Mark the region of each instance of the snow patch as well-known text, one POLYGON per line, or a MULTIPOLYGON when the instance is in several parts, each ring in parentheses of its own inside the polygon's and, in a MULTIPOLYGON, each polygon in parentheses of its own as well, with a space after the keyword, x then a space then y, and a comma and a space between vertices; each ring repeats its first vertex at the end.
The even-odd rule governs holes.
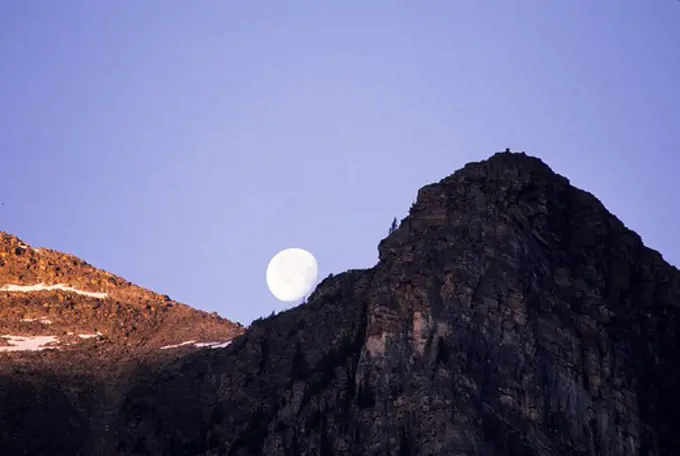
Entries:
POLYGON ((231 341, 225 341, 227 342, 223 342, 212 345, 210 348, 217 349, 222 348, 226 348, 229 344, 230 346, 231 341))
POLYGON ((98 333, 90 334, 80 334, 77 336, 83 339, 88 339, 93 338, 99 336, 103 335, 102 334, 101 332, 96 332, 98 333))
POLYGON ((220 342, 197 342, 194 340, 186 341, 179 344, 171 345, 164 346, 160 348, 162 350, 183 347, 182 346, 192 345, 198 348, 212 348, 210 349, 224 348, 229 345, 232 341, 220 342))
POLYGON ((19 351, 38 351, 50 349, 58 349, 58 347, 50 346, 46 346, 47 344, 57 342, 57 336, 26 336, 4 335, 0 335, 0 337, 5 338, 11 346, 0 346, 0 352, 19 351))
POLYGON ((230 344, 230 340, 226 342, 207 342, 193 344, 197 347, 200 348, 210 348, 215 349, 220 348, 224 348, 230 344))
POLYGON ((174 348, 178 348, 184 346, 197 343, 193 340, 190 341, 186 341, 178 344, 173 345, 169 345, 161 347, 159 348, 162 350, 170 349, 174 348))
POLYGON ((24 318, 19 321, 24 322, 36 322, 36 321, 42 324, 48 325, 52 324, 52 321, 44 317, 39 317, 41 318, 24 318))
POLYGON ((58 290, 73 292, 82 295, 99 299, 107 298, 107 293, 103 292, 93 292, 85 291, 73 288, 65 284, 61 284, 49 285, 40 283, 33 285, 21 285, 9 284, 2 287, 0 291, 15 292, 49 291, 58 290))

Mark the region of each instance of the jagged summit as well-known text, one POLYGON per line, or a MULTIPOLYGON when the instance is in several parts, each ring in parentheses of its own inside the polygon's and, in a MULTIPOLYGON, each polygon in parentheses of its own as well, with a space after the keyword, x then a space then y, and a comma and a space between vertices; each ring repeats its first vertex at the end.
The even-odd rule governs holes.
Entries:
MULTIPOLYGON (((69 376, 59 376, 56 390, 53 376, 0 374, 0 422, 1 454, 163 455, 167 454, 248 456, 375 455, 539 456, 576 455, 670 456, 680 454, 676 423, 680 422, 680 272, 648 248, 593 196, 574 187, 537 158, 507 151, 467 166, 438 182, 422 188, 408 216, 379 246, 379 263, 371 269, 347 271, 323 280, 305 304, 257 322, 223 350, 196 350, 161 364, 146 364, 111 386, 86 389, 69 376), (64 417, 63 432, 39 434, 40 423, 53 421, 55 416, 64 417)), ((85 290, 115 292, 94 287, 85 290)))

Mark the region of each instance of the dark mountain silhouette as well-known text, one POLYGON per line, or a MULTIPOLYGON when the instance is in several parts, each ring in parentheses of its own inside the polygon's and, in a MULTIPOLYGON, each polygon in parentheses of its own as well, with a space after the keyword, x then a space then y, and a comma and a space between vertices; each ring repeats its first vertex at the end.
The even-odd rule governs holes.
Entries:
MULTIPOLYGON (((678 321, 680 317, 680 272, 647 247, 593 196, 576 188, 535 157, 506 152, 467 166, 439 182, 422 188, 409 214, 379 246, 379 262, 372 269, 348 271, 325 279, 303 305, 255 323, 223 349, 159 350, 171 336, 146 322, 145 302, 159 307, 164 299, 129 284, 83 279, 68 283, 92 291, 108 291, 113 297, 101 301, 124 299, 134 315, 126 320, 119 312, 112 318, 110 344, 127 353, 145 352, 123 372, 102 358, 100 370, 77 369, 92 362, 78 349, 34 352, 0 359, 0 454, 19 455, 392 455, 481 455, 488 456, 613 455, 667 456, 680 454, 680 415, 678 321), (125 336, 116 330, 119 315, 124 325, 146 328, 125 336), (136 347, 155 342, 154 350, 123 350, 127 339, 136 347)), ((11 237, 1 264, 20 283, 32 283, 15 247, 11 237)), ((50 312, 69 312, 67 291, 51 291, 50 312)), ((14 294, 1 295, 3 309, 25 318, 14 294)), ((59 324, 71 325, 79 319, 76 309, 59 324)), ((93 306, 92 298, 83 297, 83 310, 93 306)), ((239 329, 224 321, 225 334, 239 329)))

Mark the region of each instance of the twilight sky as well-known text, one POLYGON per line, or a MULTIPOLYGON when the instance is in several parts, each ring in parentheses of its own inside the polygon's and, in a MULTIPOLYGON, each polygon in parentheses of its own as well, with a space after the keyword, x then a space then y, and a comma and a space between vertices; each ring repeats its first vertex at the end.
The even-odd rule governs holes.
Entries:
POLYGON ((680 2, 675 0, 572 0, 284 1, 88 0, 0 1, 0 218, 0 230, 14 233, 28 243, 72 253, 95 265, 183 302, 243 323, 286 307, 266 290, 265 269, 270 257, 283 247, 304 247, 318 258, 321 278, 350 268, 371 267, 377 260, 377 244, 385 236, 393 216, 404 217, 419 188, 506 147, 538 156, 576 185, 591 192, 671 263, 680 265, 680 35, 680 2))

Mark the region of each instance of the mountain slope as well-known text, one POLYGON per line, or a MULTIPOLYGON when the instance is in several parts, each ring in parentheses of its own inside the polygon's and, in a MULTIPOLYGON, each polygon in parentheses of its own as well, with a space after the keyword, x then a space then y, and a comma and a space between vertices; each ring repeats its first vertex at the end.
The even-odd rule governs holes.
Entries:
POLYGON ((102 270, 97 269, 75 257, 51 250, 33 248, 12 235, 0 232, 0 294, 2 301, 0 315, 0 353, 26 353, 32 349, 79 350, 84 340, 93 340, 90 344, 101 349, 107 346, 114 349, 123 348, 130 353, 155 352, 162 346, 175 344, 194 339, 198 341, 215 340, 227 341, 244 331, 241 327, 217 316, 196 310, 138 286, 102 270))
POLYGON ((164 364, 190 351, 223 347, 246 329, 216 315, 196 310, 133 284, 109 273, 95 268, 75 257, 51 250, 33 248, 12 235, 0 232, 0 455, 106 454, 107 439, 109 424, 119 406, 121 385, 125 385, 141 368, 158 369, 164 364))
MULTIPOLYGON (((483 455, 487 456, 554 455, 680 455, 680 439, 673 424, 680 421, 679 364, 680 272, 647 247, 593 196, 576 188, 538 159, 521 154, 499 153, 482 162, 470 164, 440 182, 422 188, 413 207, 398 229, 379 244, 379 263, 371 269, 349 271, 323 280, 306 304, 256 323, 223 350, 195 350, 160 365, 145 364, 117 387, 115 407, 107 414, 106 428, 77 414, 63 427, 85 429, 77 441, 65 443, 49 433, 38 438, 18 425, 3 427, 0 452, 29 447, 23 454, 34 454, 63 445, 64 451, 50 454, 219 455, 483 455)), ((29 398, 21 403, 23 416, 39 407, 29 398)), ((91 414, 100 414, 94 393, 91 414)), ((9 402, 0 397, 0 410, 9 402)))

